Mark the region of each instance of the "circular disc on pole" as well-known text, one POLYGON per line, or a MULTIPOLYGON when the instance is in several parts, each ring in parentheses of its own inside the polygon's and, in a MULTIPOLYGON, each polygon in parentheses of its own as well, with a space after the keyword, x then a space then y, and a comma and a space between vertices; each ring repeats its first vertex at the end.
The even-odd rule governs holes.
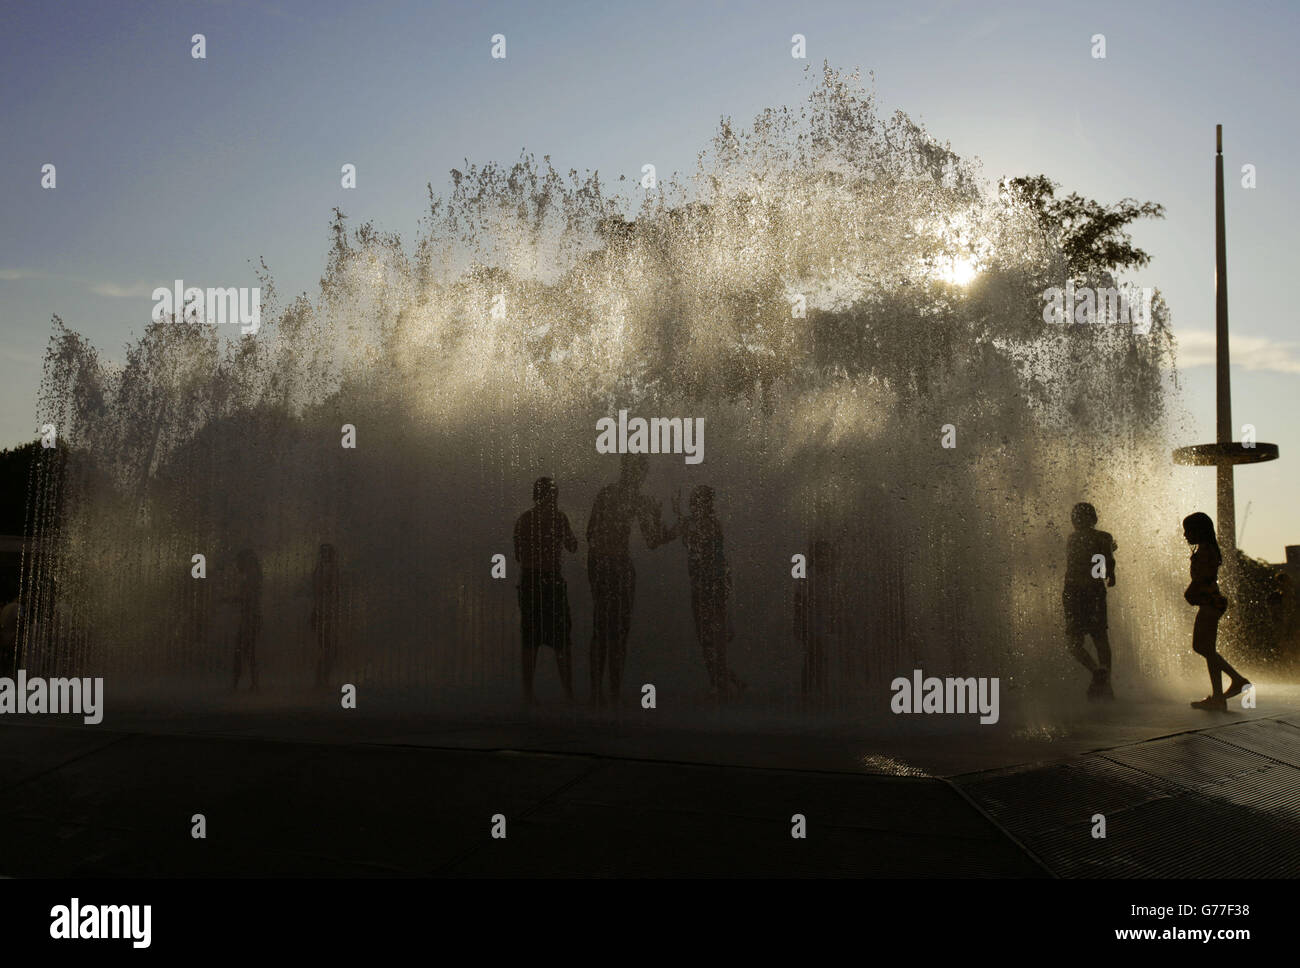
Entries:
POLYGON ((1173 462, 1182 465, 1232 465, 1264 462, 1278 459, 1279 449, 1277 444, 1258 442, 1250 448, 1237 441, 1230 443, 1213 443, 1189 446, 1176 449, 1173 453, 1173 462))

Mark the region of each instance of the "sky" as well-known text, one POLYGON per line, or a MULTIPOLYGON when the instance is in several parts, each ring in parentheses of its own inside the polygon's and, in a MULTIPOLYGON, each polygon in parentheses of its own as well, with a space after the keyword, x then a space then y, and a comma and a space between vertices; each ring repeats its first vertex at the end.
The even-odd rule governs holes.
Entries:
MULTIPOLYGON (((265 259, 283 296, 315 291, 328 253, 331 209, 411 239, 426 208, 426 182, 445 192, 450 170, 469 162, 513 162, 523 149, 551 157, 556 169, 599 170, 606 185, 653 162, 659 174, 690 171, 724 115, 745 126, 762 108, 801 100, 805 66, 871 71, 883 112, 903 110, 961 155, 980 159, 985 177, 1044 173, 1070 191, 1108 203, 1127 197, 1164 204, 1166 218, 1137 224, 1133 238, 1153 259, 1129 281, 1160 288, 1171 307, 1185 406, 1197 444, 1214 440, 1214 125, 1224 124, 1234 423, 1281 447, 1280 461, 1237 469, 1238 532, 1246 552, 1277 562, 1300 537, 1293 464, 1300 456, 1295 404, 1300 384, 1300 347, 1288 297, 1300 202, 1294 160, 1300 153, 1300 74, 1293 61, 1300 9, 1295 3, 1153 3, 773 2, 698 0, 644 3, 229 2, 124 3, 1 3, 0 84, 5 135, 0 145, 0 447, 35 439, 40 367, 55 313, 114 360, 148 322, 153 288, 179 278, 255 287, 254 265, 265 259), (339 185, 344 163, 357 165, 356 190, 339 185), (791 36, 806 37, 807 60, 791 58, 791 36), (491 58, 492 35, 506 35, 507 58, 491 58), (206 59, 190 56, 194 33, 205 34, 206 59), (56 189, 40 186, 45 164, 56 165, 56 189), (1256 188, 1240 185, 1244 164, 1256 166, 1256 188), (1106 58, 1092 57, 1095 34, 1105 36, 1106 58)), ((1200 506, 1214 512, 1213 473, 1189 467, 1200 506)))

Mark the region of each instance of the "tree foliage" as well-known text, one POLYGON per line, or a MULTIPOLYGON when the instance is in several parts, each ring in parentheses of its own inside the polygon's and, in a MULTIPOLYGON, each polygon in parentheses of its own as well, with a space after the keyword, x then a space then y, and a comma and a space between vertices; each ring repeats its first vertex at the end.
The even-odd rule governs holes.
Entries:
POLYGON ((1059 199, 1054 194, 1059 185, 1042 174, 1010 179, 1005 185, 1011 195, 1029 208, 1049 238, 1060 243, 1068 270, 1074 278, 1085 278, 1094 273, 1144 267, 1150 263, 1150 254, 1134 245, 1127 227, 1140 218, 1164 218, 1164 207, 1157 203, 1125 198, 1109 206, 1074 193, 1059 199))

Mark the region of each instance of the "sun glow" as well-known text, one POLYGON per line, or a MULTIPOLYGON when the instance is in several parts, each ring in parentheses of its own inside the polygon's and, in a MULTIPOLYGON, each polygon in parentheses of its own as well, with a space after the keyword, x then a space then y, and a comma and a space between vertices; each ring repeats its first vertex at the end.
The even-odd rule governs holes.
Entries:
POLYGON ((941 261, 936 267, 935 275, 946 282, 960 286, 964 286, 971 282, 979 273, 979 261, 971 255, 963 257, 954 257, 941 261))

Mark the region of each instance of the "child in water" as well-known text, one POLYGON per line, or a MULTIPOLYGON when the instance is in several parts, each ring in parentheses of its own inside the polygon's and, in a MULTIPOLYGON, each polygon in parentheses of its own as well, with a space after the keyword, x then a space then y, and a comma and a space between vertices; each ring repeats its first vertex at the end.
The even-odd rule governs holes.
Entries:
POLYGON ((1198 608, 1193 631, 1193 650, 1206 659, 1212 688, 1211 695, 1202 700, 1192 702, 1191 707, 1209 710, 1226 710, 1227 700, 1240 694, 1250 683, 1233 668, 1217 651, 1216 644, 1218 623, 1228 606, 1227 598, 1220 591, 1217 578, 1222 559, 1212 520, 1202 512, 1195 512, 1183 520, 1184 538, 1194 549, 1190 561, 1190 583, 1183 595, 1188 604, 1198 608), (1222 687, 1222 672, 1230 675, 1230 684, 1226 693, 1222 687))
POLYGON ((729 619, 728 602, 731 590, 731 575, 724 551, 721 527, 714 511, 712 488, 700 484, 691 493, 689 517, 680 518, 680 497, 673 498, 673 509, 679 518, 673 532, 679 530, 687 551, 693 617, 713 695, 724 700, 743 691, 744 685, 727 666, 727 644, 735 634, 729 619))
POLYGON ((238 590, 236 595, 224 599, 239 606, 239 620, 237 632, 232 691, 237 690, 245 657, 249 667, 252 692, 258 691, 255 650, 261 624, 261 596, 263 576, 259 561, 253 550, 245 548, 236 555, 236 566, 238 573, 238 590))
POLYGON ((1072 508, 1071 519, 1074 530, 1067 539, 1065 584, 1062 597, 1068 644, 1071 652, 1093 675, 1087 694, 1089 699, 1114 699, 1110 681, 1111 653, 1108 635, 1106 588, 1115 586, 1115 562, 1113 556, 1118 544, 1110 533, 1095 528, 1099 516, 1092 504, 1081 502, 1072 508), (1083 646, 1085 635, 1091 635, 1097 654, 1096 661, 1083 646))
POLYGON ((316 648, 316 675, 315 680, 317 688, 325 688, 330 685, 337 648, 340 619, 340 593, 338 567, 336 551, 332 544, 322 543, 319 549, 319 557, 312 575, 312 588, 313 604, 310 621, 316 648))

